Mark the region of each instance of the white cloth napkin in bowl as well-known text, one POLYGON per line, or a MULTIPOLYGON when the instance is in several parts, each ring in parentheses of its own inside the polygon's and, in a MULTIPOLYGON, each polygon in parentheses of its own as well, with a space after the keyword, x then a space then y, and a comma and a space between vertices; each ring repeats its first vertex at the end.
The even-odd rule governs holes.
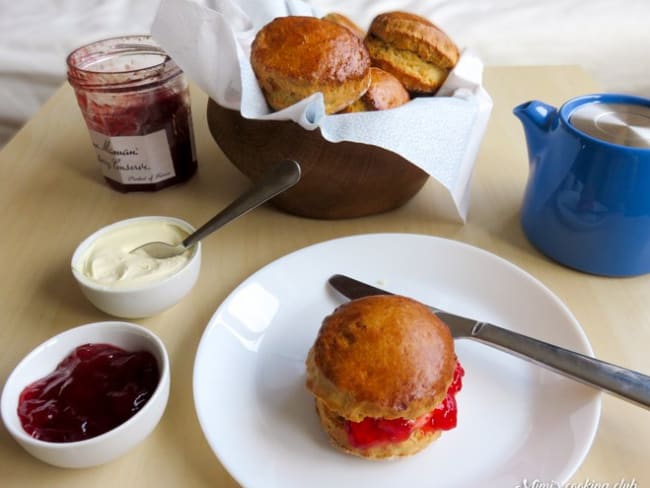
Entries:
POLYGON ((314 7, 300 0, 162 0, 151 30, 152 36, 174 59, 187 75, 219 105, 240 111, 245 118, 265 120, 292 120, 308 130, 320 129, 323 137, 330 142, 348 141, 374 145, 394 152, 427 172, 440 187, 433 190, 435 212, 444 218, 465 222, 470 198, 470 183, 476 155, 492 108, 492 99, 482 86, 483 63, 470 49, 463 50, 459 62, 435 97, 421 97, 393 110, 325 115, 322 94, 317 93, 283 110, 274 112, 268 107, 254 74, 249 59, 251 43, 259 29, 276 17, 291 15, 323 16, 314 7))

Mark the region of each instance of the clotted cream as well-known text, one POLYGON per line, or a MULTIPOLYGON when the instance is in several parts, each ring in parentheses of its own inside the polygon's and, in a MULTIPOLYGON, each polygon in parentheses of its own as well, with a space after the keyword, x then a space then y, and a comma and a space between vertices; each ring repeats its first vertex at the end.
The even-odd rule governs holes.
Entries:
POLYGON ((186 265, 193 253, 191 249, 180 255, 164 259, 156 259, 141 251, 131 253, 130 251, 143 244, 154 241, 162 241, 173 245, 178 244, 187 236, 188 232, 172 222, 161 220, 138 221, 115 229, 99 236, 90 244, 81 257, 75 264, 77 271, 98 284, 115 288, 131 288, 158 282, 175 273, 186 265))

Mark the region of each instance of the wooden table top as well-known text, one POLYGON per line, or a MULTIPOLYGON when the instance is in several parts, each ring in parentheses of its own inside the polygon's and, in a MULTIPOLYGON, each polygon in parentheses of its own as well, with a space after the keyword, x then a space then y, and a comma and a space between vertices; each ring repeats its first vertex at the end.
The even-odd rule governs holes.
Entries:
MULTIPOLYGON (((432 190, 428 185, 403 208, 381 215, 352 220, 318 221, 286 215, 270 207, 262 207, 204 242, 203 271, 191 297, 157 317, 134 321, 156 332, 167 345, 172 366, 172 391, 166 412, 155 432, 128 454, 107 465, 81 470, 59 469, 37 461, 19 447, 4 428, 0 428, 0 484, 7 486, 237 486, 210 449, 197 422, 192 395, 192 370, 196 349, 205 327, 217 307, 242 280, 274 259, 308 245, 341 236, 377 232, 404 232, 441 236, 475 245, 506 259, 535 276, 567 305, 585 330, 597 357, 650 374, 650 276, 621 279, 600 278, 572 271, 548 260, 532 248, 521 231, 518 215, 528 171, 525 141, 519 121, 512 114, 513 106, 534 98, 558 105, 572 96, 598 91, 599 87, 577 66, 548 67, 487 67, 484 84, 494 100, 494 109, 478 157, 472 184, 472 200, 466 225, 436 219, 429 204, 432 190)), ((77 244, 96 229, 114 221, 140 215, 171 215, 196 223, 202 223, 244 189, 248 182, 225 158, 208 132, 205 114, 207 98, 199 89, 193 89, 193 113, 199 164, 198 174, 188 183, 152 194, 123 194, 110 190, 102 179, 72 90, 66 83, 0 152, 0 227, 2 234, 0 289, 0 379, 3 383, 21 358, 42 341, 72 326, 111 319, 84 300, 69 270, 70 257, 77 244)), ((646 410, 605 394, 599 429, 587 458, 572 479, 576 483, 594 482, 614 484, 623 480, 650 487, 650 415, 646 410)))

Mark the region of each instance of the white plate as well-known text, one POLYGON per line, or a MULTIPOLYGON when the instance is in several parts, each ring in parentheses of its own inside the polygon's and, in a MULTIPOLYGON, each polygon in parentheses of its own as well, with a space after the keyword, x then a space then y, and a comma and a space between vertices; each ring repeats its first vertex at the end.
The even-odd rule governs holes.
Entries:
POLYGON ((590 344, 576 320, 557 297, 530 275, 506 261, 480 249, 446 239, 410 234, 371 234, 338 239, 303 248, 264 267, 239 285, 217 310, 205 330, 198 349, 194 369, 194 398, 199 421, 209 444, 230 474, 245 487, 367 487, 426 486, 500 488, 522 485, 524 480, 561 484, 568 480, 585 458, 597 428, 600 411, 600 393, 517 358, 481 344, 465 340, 456 342, 456 352, 466 371, 463 390, 458 394, 459 424, 418 455, 397 460, 374 462, 340 453, 331 447, 317 420, 312 398, 304 386, 305 372, 304 361, 322 321, 344 299, 325 285, 329 275, 342 272, 397 293, 411 296, 438 308, 477 317, 592 356, 590 344))

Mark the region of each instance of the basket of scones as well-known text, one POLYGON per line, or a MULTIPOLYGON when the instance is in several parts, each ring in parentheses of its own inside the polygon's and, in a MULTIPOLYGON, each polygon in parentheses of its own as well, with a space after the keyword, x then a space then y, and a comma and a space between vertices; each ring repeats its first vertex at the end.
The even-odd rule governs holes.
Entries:
MULTIPOLYGON (((212 136, 231 163, 255 182, 270 164, 286 158, 299 162, 303 174, 299 183, 271 201, 279 209, 304 217, 330 219, 361 217, 399 208, 419 192, 432 175, 448 194, 462 218, 462 207, 477 145, 468 143, 468 138, 481 139, 484 124, 475 135, 479 104, 470 93, 456 98, 444 87, 463 56, 454 41, 433 22, 414 13, 395 11, 378 14, 365 30, 340 12, 318 15, 307 5, 298 1, 285 3, 294 7, 271 8, 254 16, 238 8, 218 13, 210 34, 198 32, 196 40, 171 39, 160 10, 151 33, 196 83, 208 93, 207 121, 212 136), (196 59, 184 63, 182 43, 220 44, 212 70, 196 59)), ((166 0, 181 3, 185 0, 166 0)))

